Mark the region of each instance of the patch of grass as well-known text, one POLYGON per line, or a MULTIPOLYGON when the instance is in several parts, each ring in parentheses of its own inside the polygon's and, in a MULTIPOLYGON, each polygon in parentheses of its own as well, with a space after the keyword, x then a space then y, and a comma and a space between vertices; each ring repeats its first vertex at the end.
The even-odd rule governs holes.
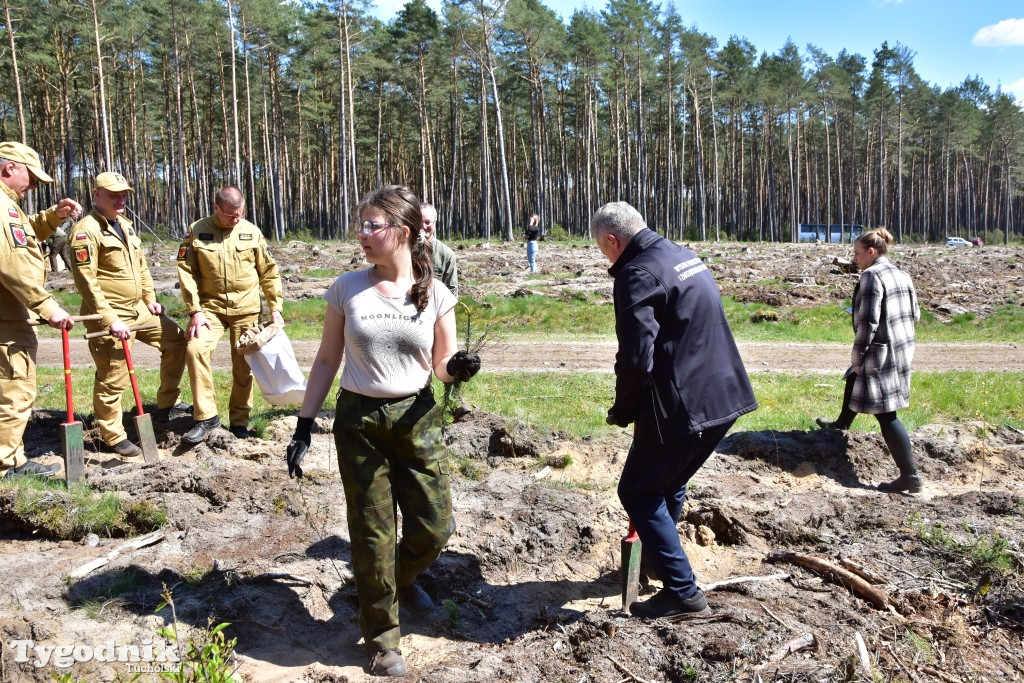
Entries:
POLYGON ((934 655, 929 639, 917 635, 908 627, 906 633, 907 638, 914 649, 929 661, 934 661, 934 655))
POLYGON ((335 278, 347 271, 344 269, 314 268, 305 272, 304 275, 309 278, 335 278))
POLYGON ((584 481, 575 481, 552 479, 546 479, 541 482, 544 487, 552 489, 567 491, 577 490, 590 491, 594 491, 597 487, 590 482, 584 481))
POLYGON ((468 479, 475 481, 479 481, 482 479, 486 469, 482 463, 472 458, 464 457, 452 457, 450 461, 451 468, 461 474, 468 479))
POLYGON ((77 607, 88 619, 97 619, 105 608, 116 600, 119 596, 137 589, 143 582, 144 578, 138 568, 133 565, 127 567, 115 574, 108 580, 101 584, 95 586, 87 593, 77 597, 77 607))
POLYGON ((518 297, 505 297, 489 295, 480 300, 469 297, 461 299, 470 308, 475 326, 491 330, 491 337, 505 339, 521 338, 540 339, 590 338, 599 337, 614 338, 614 312, 610 302, 596 303, 588 298, 581 299, 570 295, 563 299, 559 291, 559 298, 537 295, 518 297))
POLYGON ((570 454, 561 454, 557 455, 549 455, 542 459, 541 463, 554 469, 565 469, 573 464, 573 460, 570 454))
MULTIPOLYGON (((604 418, 614 396, 614 376, 609 373, 490 373, 485 370, 465 385, 464 392, 468 402, 484 410, 510 418, 519 418, 542 429, 559 429, 580 437, 606 435, 617 429, 605 425, 604 418)), ((1024 373, 996 373, 949 372, 943 373, 915 373, 912 382, 911 406, 899 412, 901 420, 910 431, 924 424, 947 422, 961 423, 976 420, 1019 429, 1024 428, 1024 410, 1018 404, 1019 387, 1024 383, 1024 373)), ((835 417, 840 410, 844 381, 838 373, 832 375, 794 375, 752 374, 751 380, 760 409, 740 418, 734 431, 805 430, 812 428, 815 416, 835 417)), ((878 422, 871 415, 860 415, 854 420, 854 430, 878 432, 878 422)))
POLYGON ((124 501, 113 492, 95 493, 85 482, 78 482, 65 492, 63 480, 46 480, 34 477, 20 477, 0 480, 0 512, 6 519, 8 525, 28 529, 45 537, 77 540, 90 533, 111 537, 124 537, 155 530, 166 523, 166 512, 150 500, 124 501))
POLYGON ((999 576, 1006 576, 1024 569, 1009 549, 1009 541, 998 533, 983 534, 972 538, 973 534, 967 526, 968 541, 959 542, 942 523, 927 524, 918 520, 912 523, 912 527, 923 542, 939 550, 956 558, 955 565, 966 565, 972 574, 981 575, 987 574, 999 576))
POLYGON ((614 376, 607 373, 490 373, 483 371, 464 385, 464 395, 469 403, 507 418, 517 418, 544 429, 560 429, 581 437, 601 433, 610 428, 603 422, 614 393, 614 376))

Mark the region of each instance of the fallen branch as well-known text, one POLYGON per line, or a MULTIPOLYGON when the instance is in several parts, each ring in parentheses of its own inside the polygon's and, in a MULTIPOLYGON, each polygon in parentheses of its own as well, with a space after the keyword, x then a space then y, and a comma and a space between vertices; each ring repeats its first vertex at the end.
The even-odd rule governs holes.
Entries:
POLYGON ((878 609, 885 610, 888 604, 888 596, 886 592, 871 585, 859 576, 826 560, 802 553, 792 552, 775 552, 767 554, 767 562, 788 562, 809 569, 835 581, 851 590, 859 597, 869 602, 878 609))
POLYGON ((244 583, 270 582, 279 580, 291 582, 309 586, 314 586, 323 588, 322 584, 318 581, 290 573, 272 572, 265 573, 249 577, 238 577, 238 581, 244 583))
POLYGON ((137 537, 121 545, 99 558, 93 560, 73 570, 69 573, 69 577, 73 579, 81 578, 87 575, 93 571, 107 564, 125 550, 131 550, 140 548, 157 543, 164 538, 164 531, 157 531, 141 536, 137 537))
POLYGON ((638 683, 653 683, 645 679, 639 677, 628 669, 614 658, 610 655, 606 655, 608 658, 610 660, 625 674, 631 678, 638 683))
POLYGON ((907 674, 911 681, 916 681, 919 679, 914 674, 901 660, 896 653, 890 642, 887 646, 888 651, 894 660, 907 674))
POLYGON ((769 608, 762 603, 760 603, 761 608, 771 617, 778 623, 784 627, 790 630, 796 631, 797 629, 788 624, 779 617, 772 612, 769 608))
POLYGON ((812 633, 805 633, 784 643, 767 661, 765 665, 777 663, 790 654, 814 645, 816 641, 812 633))
POLYGON ((870 658, 864 640, 859 632, 855 632, 855 641, 859 657, 866 677, 870 679, 872 676, 872 668, 870 658))
POLYGON ((779 573, 767 576, 753 576, 739 577, 720 581, 709 584, 702 589, 706 593, 728 586, 750 582, 756 582, 778 580, 786 580, 792 577, 789 573, 779 573))
POLYGON ((960 680, 928 666, 921 666, 920 668, 921 672, 941 680, 947 683, 958 683, 960 680))
POLYGON ((870 584, 887 584, 887 580, 868 570, 862 566, 847 558, 839 557, 838 559, 839 563, 842 567, 859 576, 870 584))
POLYGON ((483 600, 461 591, 453 591, 453 594, 482 609, 493 609, 494 605, 483 600))

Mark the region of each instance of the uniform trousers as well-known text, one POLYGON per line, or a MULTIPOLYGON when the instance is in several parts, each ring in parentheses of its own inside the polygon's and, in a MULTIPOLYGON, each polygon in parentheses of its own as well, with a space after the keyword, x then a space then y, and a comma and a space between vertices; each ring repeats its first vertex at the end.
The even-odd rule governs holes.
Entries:
POLYGON ((0 321, 0 476, 4 476, 9 468, 19 467, 26 462, 23 438, 36 395, 36 356, 37 344, 34 332, 26 322, 0 321))
POLYGON ((448 453, 443 441, 441 411, 429 386, 414 395, 396 399, 374 398, 343 390, 339 393, 333 430, 346 500, 353 572, 358 596, 360 625, 368 652, 398 647, 400 637, 396 588, 410 585, 440 554, 455 528, 452 506, 448 453), (397 542, 397 508, 402 511, 402 538, 397 542))
POLYGON ((237 348, 238 341, 242 334, 259 323, 259 312, 240 315, 225 315, 203 311, 211 326, 209 330, 201 328, 199 337, 187 341, 187 353, 194 406, 193 415, 196 421, 209 419, 218 415, 212 367, 212 356, 225 331, 230 333, 232 372, 232 387, 229 399, 229 425, 247 427, 252 406, 253 378, 250 366, 237 348))
POLYGON ((681 599, 692 597, 698 590, 692 568, 680 541, 677 525, 685 500, 687 483, 707 460, 735 421, 675 439, 669 444, 643 448, 631 447, 618 485, 618 497, 639 535, 645 556, 651 563, 664 587, 673 592, 681 599))
MULTIPOLYGON (((127 438, 122 419, 122 398, 130 380, 127 364, 121 340, 109 335, 89 340, 89 349, 96 365, 93 401, 95 418, 103 440, 108 446, 112 446, 127 438)), ((186 365, 186 340, 184 331, 167 316, 157 316, 147 311, 134 320, 121 320, 131 327, 157 323, 159 328, 134 332, 129 341, 129 349, 133 348, 135 339, 160 350, 160 384, 157 396, 157 408, 169 408, 175 405, 180 393, 179 384, 186 365)))

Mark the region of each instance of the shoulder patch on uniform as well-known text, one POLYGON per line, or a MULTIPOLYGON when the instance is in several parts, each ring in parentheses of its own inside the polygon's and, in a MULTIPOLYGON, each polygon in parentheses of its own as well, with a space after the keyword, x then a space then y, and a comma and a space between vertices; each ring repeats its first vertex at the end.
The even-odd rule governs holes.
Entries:
POLYGON ((76 240, 87 240, 88 238, 88 234, 84 232, 78 232, 80 233, 76 233, 73 239, 76 240))
POLYGON ((183 235, 183 240, 186 240, 191 239, 192 235, 188 232, 183 235))
POLYGON ((177 258, 177 260, 185 260, 188 250, 188 244, 182 244, 179 248, 177 258))
POLYGON ((16 247, 28 247, 28 237, 23 225, 12 223, 10 225, 10 231, 16 247))
POLYGON ((8 212, 10 217, 18 218, 20 217, 18 211, 13 207, 9 207, 8 212))
POLYGON ((239 240, 244 241, 250 241, 253 239, 253 235, 250 233, 240 233, 238 236, 239 240))
POLYGON ((75 247, 73 251, 75 264, 77 265, 85 265, 91 262, 89 248, 85 246, 80 247, 75 247))
POLYGON ((214 239, 214 235, 210 233, 200 233, 199 235, 198 233, 198 238, 202 240, 212 240, 214 239))

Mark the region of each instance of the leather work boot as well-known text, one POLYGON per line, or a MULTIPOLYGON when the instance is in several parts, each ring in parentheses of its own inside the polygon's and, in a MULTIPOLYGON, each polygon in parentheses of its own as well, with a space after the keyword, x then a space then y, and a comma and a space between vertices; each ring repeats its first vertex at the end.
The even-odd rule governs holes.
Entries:
POLYGON ((407 671, 400 649, 393 649, 379 650, 372 656, 369 667, 372 675, 377 676, 401 677, 406 675, 407 671))
POLYGON ((399 604, 409 612, 418 617, 424 617, 429 615, 434 606, 430 597, 416 582, 404 587, 399 587, 397 591, 399 604))
POLYGON ((670 621, 698 618, 705 618, 711 616, 711 610, 707 603, 704 593, 698 589, 697 593, 685 599, 678 598, 675 593, 667 589, 662 589, 655 596, 644 602, 636 602, 630 605, 629 610, 633 616, 644 618, 664 618, 670 621))
POLYGON ((239 439, 245 439, 250 438, 251 434, 247 427, 242 425, 235 425, 231 426, 229 430, 232 435, 239 439))
POLYGON ((196 421, 194 425, 182 438, 183 441, 194 445, 201 443, 206 439, 210 431, 221 426, 219 416, 215 416, 206 420, 196 421))
POLYGON ((32 460, 28 460, 21 466, 9 468, 3 478, 10 478, 22 476, 54 477, 61 469, 61 465, 57 463, 49 465, 43 465, 32 460))
POLYGON ((115 453, 123 457, 132 457, 142 454, 142 449, 126 438, 113 445, 109 445, 108 448, 111 452, 115 453))
POLYGON ((882 483, 877 486, 879 491, 889 493, 901 493, 905 492, 914 493, 920 493, 923 489, 923 481, 917 473, 911 474, 901 474, 901 476, 892 482, 882 483))
POLYGON ((154 413, 154 417, 157 421, 166 423, 175 418, 182 417, 191 414, 193 406, 184 402, 180 402, 173 406, 168 408, 158 408, 154 413))
POLYGON ((823 417, 816 417, 815 422, 820 429, 831 429, 844 430, 849 429, 849 425, 841 425, 838 420, 834 421, 830 421, 823 417))

